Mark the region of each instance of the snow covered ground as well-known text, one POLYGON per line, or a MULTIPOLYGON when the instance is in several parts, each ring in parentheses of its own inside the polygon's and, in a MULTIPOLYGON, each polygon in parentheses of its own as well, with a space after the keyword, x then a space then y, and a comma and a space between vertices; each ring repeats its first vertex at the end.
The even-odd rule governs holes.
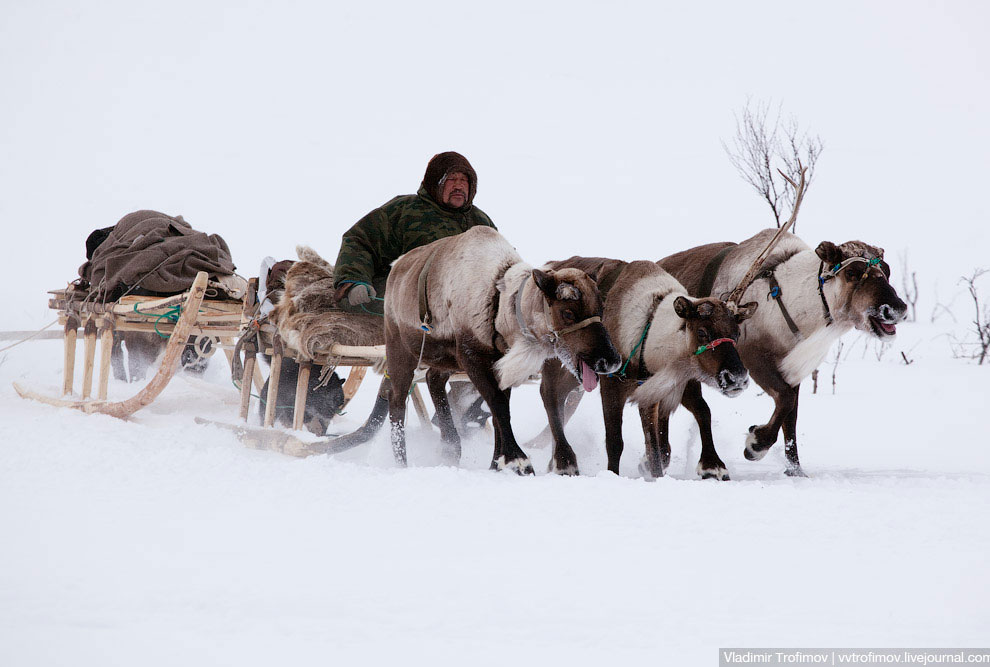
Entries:
MULTIPOLYGON (((850 334, 832 395, 830 365, 823 364, 818 395, 804 386, 798 437, 808 479, 785 478, 780 443, 758 464, 742 459, 745 428, 768 417, 772 402, 754 387, 732 401, 711 395, 717 444, 734 480, 700 482, 693 473, 700 446, 696 428, 683 410, 674 416, 672 474, 654 484, 635 478, 643 444, 634 408, 627 408, 622 476, 606 473, 598 392, 585 398, 569 429, 584 476, 523 478, 486 470, 492 444, 484 434, 467 441, 460 468, 439 466, 438 435, 410 427, 410 469, 395 468, 385 436, 343 455, 300 460, 244 448, 230 432, 194 423, 194 415, 235 422, 238 402, 223 359, 214 359, 204 380, 175 379, 155 403, 126 422, 21 400, 11 389, 12 380, 56 394, 61 377, 59 341, 26 343, 3 354, 0 366, 0 665, 348 664, 534 664, 547 658, 575 664, 658 659, 663 664, 715 664, 716 648, 728 646, 979 646, 990 624, 986 554, 990 541, 990 466, 987 368, 950 358, 944 336, 931 324, 904 324, 899 339, 877 360, 875 343, 850 334)), ((513 393, 514 424, 521 440, 534 436, 545 423, 536 387, 526 386, 513 393)), ((356 426, 369 409, 377 379, 369 377, 338 430, 356 426)), ((549 450, 531 449, 538 470, 545 470, 549 450)), ((126 397, 135 386, 111 382, 111 396, 126 397)))
MULTIPOLYGON (((61 384, 61 344, 34 341, 0 354, 0 665, 498 664, 640 662, 714 666, 718 646, 986 646, 990 621, 986 556, 990 548, 989 368, 952 358, 947 331, 961 336, 972 305, 956 280, 987 264, 990 230, 986 177, 990 170, 990 4, 983 2, 621 2, 292 2, 0 1, 0 278, 4 287, 0 330, 35 330, 52 319, 44 293, 74 279, 88 233, 141 208, 183 215, 195 228, 224 236, 242 275, 253 276, 265 255, 288 259, 301 242, 334 259, 341 233, 373 207, 416 188, 430 155, 449 149, 466 154, 479 173, 478 203, 531 264, 578 254, 652 260, 706 242, 744 239, 774 221, 724 155, 746 101, 780 108, 826 144, 796 230, 809 245, 858 239, 885 247, 899 291, 905 270, 918 272, 920 316, 878 360, 872 344, 848 336, 834 396, 827 362, 817 396, 804 387, 798 435, 807 480, 786 478, 779 444, 758 464, 742 459, 745 429, 769 416, 772 402, 754 387, 732 401, 711 396, 716 442, 733 478, 725 484, 695 479, 700 440, 687 414, 674 415, 672 474, 654 484, 635 478, 643 437, 629 409, 622 476, 606 474, 599 400, 587 397, 569 428, 584 476, 519 478, 487 471, 492 445, 481 438, 466 443, 460 468, 440 467, 435 435, 410 430, 410 469, 397 470, 383 438, 339 457, 296 460, 244 448, 229 432, 195 424, 194 416, 233 422, 237 398, 219 359, 201 382, 176 379, 156 402, 126 423, 18 399, 11 381, 56 394, 61 384)), ((513 392, 516 433, 525 442, 546 423, 535 386, 513 392)), ((338 430, 360 424, 374 397, 370 378, 338 430)), ((136 387, 114 382, 111 395, 127 397, 136 387)), ((542 471, 550 452, 529 451, 542 471)))

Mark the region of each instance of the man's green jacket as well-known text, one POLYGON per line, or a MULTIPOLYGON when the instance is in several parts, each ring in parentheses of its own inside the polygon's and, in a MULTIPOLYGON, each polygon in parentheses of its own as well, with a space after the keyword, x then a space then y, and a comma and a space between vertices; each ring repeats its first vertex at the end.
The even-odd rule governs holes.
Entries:
POLYGON ((343 235, 341 248, 334 267, 334 288, 348 282, 366 283, 374 287, 379 297, 383 297, 385 284, 392 262, 406 252, 439 239, 461 233, 474 226, 496 227, 487 215, 472 204, 456 210, 441 206, 421 187, 416 195, 398 196, 369 213, 356 223, 343 235))

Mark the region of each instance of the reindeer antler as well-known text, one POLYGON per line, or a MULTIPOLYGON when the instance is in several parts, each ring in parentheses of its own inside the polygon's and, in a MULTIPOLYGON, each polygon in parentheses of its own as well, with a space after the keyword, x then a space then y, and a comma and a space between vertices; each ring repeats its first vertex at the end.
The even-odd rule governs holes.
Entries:
POLYGON ((781 175, 796 191, 794 205, 790 216, 786 223, 780 228, 763 251, 759 255, 738 285, 729 295, 726 301, 737 304, 746 290, 755 279, 763 263, 782 236, 795 222, 802 202, 806 186, 806 175, 807 167, 803 167, 799 159, 798 164, 800 172, 800 182, 796 183, 782 171, 777 169, 781 175))

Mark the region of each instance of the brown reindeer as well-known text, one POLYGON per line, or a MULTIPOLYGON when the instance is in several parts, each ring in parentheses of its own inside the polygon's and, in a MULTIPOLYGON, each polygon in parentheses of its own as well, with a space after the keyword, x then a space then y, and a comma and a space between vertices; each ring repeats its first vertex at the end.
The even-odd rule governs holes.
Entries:
MULTIPOLYGON (((727 396, 737 396, 748 384, 748 374, 736 350, 740 324, 757 310, 756 302, 737 307, 712 298, 690 300, 684 287, 654 262, 642 261, 627 263, 616 260, 575 257, 548 265, 554 269, 581 268, 595 279, 605 297, 603 321, 625 362, 620 372, 601 379, 601 389, 609 470, 618 474, 622 449, 622 416, 628 399, 638 404, 646 441, 646 452, 639 468, 646 478, 662 477, 669 462, 669 451, 663 456, 656 425, 683 403, 700 419, 710 419, 710 414, 703 414, 699 383, 709 383, 727 396)), ((555 361, 545 363, 540 392, 549 416, 554 443, 551 471, 577 473, 576 457, 564 434, 561 416, 567 395, 577 384, 555 361)), ((728 479, 724 463, 720 460, 710 438, 703 440, 698 472, 704 478, 728 479)))
POLYGON ((597 374, 617 371, 621 361, 601 321, 602 304, 595 284, 587 274, 577 269, 538 270, 524 263, 511 245, 493 229, 477 226, 461 234, 439 240, 406 253, 394 263, 387 282, 385 308, 385 331, 387 364, 392 386, 389 398, 392 449, 398 463, 406 465, 404 422, 406 398, 417 366, 428 366, 427 384, 437 410, 442 437, 450 459, 460 458, 460 443, 444 390, 447 379, 457 369, 465 371, 490 408, 495 430, 495 446, 491 467, 531 475, 533 466, 514 438, 510 423, 509 390, 538 372, 546 359, 555 357, 591 391, 598 383, 597 374))
MULTIPOLYGON (((882 340, 891 340, 896 334, 896 323, 906 318, 906 306, 889 282, 890 267, 883 261, 883 249, 856 240, 838 245, 824 241, 813 251, 793 234, 785 234, 761 266, 756 281, 746 289, 744 297, 776 302, 760 309, 756 316, 743 325, 738 352, 755 380, 775 401, 775 409, 768 423, 750 428, 744 453, 748 460, 760 460, 775 442, 782 427, 785 441, 786 475, 804 476, 798 457, 796 425, 800 384, 822 361, 833 343, 853 327, 882 340)), ((659 264, 683 283, 692 296, 726 295, 734 288, 777 230, 770 228, 741 243, 715 243, 680 252, 660 260, 659 264)), ((665 451, 669 452, 666 422, 662 422, 658 434, 665 451)), ((710 424, 700 422, 703 438, 710 438, 710 424)))

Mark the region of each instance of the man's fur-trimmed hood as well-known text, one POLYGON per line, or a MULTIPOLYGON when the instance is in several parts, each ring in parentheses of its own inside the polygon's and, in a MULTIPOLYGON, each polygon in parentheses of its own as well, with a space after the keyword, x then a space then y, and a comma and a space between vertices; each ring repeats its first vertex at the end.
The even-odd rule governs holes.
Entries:
POLYGON ((435 155, 429 162, 421 185, 435 202, 446 208, 450 208, 443 205, 441 197, 442 183, 450 173, 463 173, 467 176, 469 183, 469 190, 466 203, 458 209, 451 210, 465 210, 472 205, 477 189, 477 174, 467 159, 457 152, 449 151, 435 155))

